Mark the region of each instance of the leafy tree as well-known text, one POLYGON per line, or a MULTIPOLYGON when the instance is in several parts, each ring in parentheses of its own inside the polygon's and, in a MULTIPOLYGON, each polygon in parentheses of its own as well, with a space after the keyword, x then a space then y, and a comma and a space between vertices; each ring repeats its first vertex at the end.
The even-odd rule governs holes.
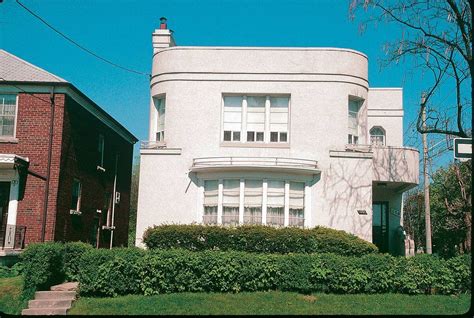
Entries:
POLYGON ((472 75, 474 68, 472 57, 472 8, 469 0, 351 0, 349 8, 349 16, 353 19, 358 11, 364 10, 366 19, 361 25, 361 30, 365 29, 368 24, 393 23, 401 27, 401 37, 386 44, 385 49, 387 58, 383 61, 386 65, 399 62, 407 59, 414 64, 415 68, 432 75, 432 79, 425 89, 426 93, 419 110, 417 122, 417 130, 421 133, 434 133, 452 135, 462 137, 469 137, 463 110, 472 108, 473 91, 469 97, 469 90, 472 84, 472 75), (446 87, 456 94, 455 102, 444 101, 439 105, 429 101, 442 86, 446 87), (456 109, 454 125, 449 126, 448 109, 456 109), (427 114, 426 127, 423 127, 422 113, 425 109, 427 114))
MULTIPOLYGON (((472 210, 471 194, 472 188, 472 161, 461 163, 457 162, 445 167, 439 168, 433 175, 430 190, 432 230, 433 251, 443 256, 448 257, 464 253, 471 252, 472 210)), ((406 196, 404 204, 404 225, 407 232, 415 241, 416 246, 425 246, 424 203, 424 197, 423 193, 420 189, 416 189, 406 196)))
POLYGON ((139 173, 140 163, 138 155, 134 161, 132 169, 131 189, 130 202, 129 228, 128 239, 128 246, 134 246, 135 244, 136 223, 137 217, 138 190, 139 182, 139 173))

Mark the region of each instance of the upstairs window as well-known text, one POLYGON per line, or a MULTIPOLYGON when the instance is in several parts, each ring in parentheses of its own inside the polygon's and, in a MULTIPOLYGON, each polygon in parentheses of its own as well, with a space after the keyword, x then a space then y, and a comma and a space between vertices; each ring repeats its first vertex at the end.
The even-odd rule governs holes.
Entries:
POLYGON ((81 203, 82 186, 81 182, 77 179, 73 179, 72 192, 72 198, 71 203, 70 210, 75 211, 80 211, 81 203))
POLYGON ((0 97, 0 137, 15 137, 16 110, 17 108, 17 95, 8 95, 2 94, 0 97))
POLYGON ((287 143, 289 140, 288 135, 289 111, 289 97, 248 95, 243 96, 224 96, 223 129, 223 135, 222 140, 226 142, 261 143, 287 143))
POLYGON ((385 144, 385 131, 382 127, 378 126, 374 126, 376 127, 372 127, 369 133, 370 133, 370 140, 372 145, 380 146, 384 146, 385 144))
POLYGON ((241 132, 242 124, 242 102, 243 98, 238 96, 225 96, 224 99, 224 121, 223 125, 224 135, 223 141, 240 141, 241 132))
POLYGON ((356 100, 351 100, 350 98, 348 108, 348 144, 358 144, 358 133, 359 127, 358 118, 358 114, 360 106, 360 101, 356 100))
POLYGON ((105 135, 99 134, 98 141, 98 148, 99 158, 98 165, 103 168, 104 166, 104 155, 105 141, 104 136, 105 135))
POLYGON ((154 101, 156 109, 157 116, 156 129, 156 141, 164 141, 165 135, 165 107, 166 101, 165 103, 165 98, 155 98, 154 101))

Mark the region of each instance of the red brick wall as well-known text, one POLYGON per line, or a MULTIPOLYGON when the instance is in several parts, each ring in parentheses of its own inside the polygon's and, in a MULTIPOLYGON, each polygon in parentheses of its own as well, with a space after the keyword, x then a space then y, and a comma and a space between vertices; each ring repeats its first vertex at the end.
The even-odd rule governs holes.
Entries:
MULTIPOLYGON (((105 191, 112 193, 115 163, 115 153, 120 153, 118 172, 117 191, 121 192, 121 202, 116 206, 115 217, 114 247, 127 244, 133 146, 127 142, 69 97, 63 94, 55 94, 55 109, 54 128, 49 195, 45 237, 45 241, 91 241, 91 234, 95 217, 103 218, 96 211, 104 206, 105 191), (81 216, 74 216, 69 213, 71 202, 73 177, 82 181, 81 216), (105 136, 105 173, 97 172, 98 154, 97 146, 99 132, 105 136)), ((48 94, 23 94, 19 95, 16 134, 17 142, 0 142, 0 153, 10 153, 30 158, 30 170, 43 176, 47 175, 47 165, 51 108, 48 94)), ((27 180, 24 199, 18 203, 17 224, 27 226, 25 243, 40 242, 45 187, 46 181, 29 174, 27 180)), ((110 230, 100 230, 100 246, 109 247, 110 230)))
POLYGON ((59 187, 61 190, 58 194, 58 215, 56 225, 56 240, 65 241, 74 241, 78 240, 92 242, 96 233, 94 223, 97 222, 99 226, 99 241, 101 247, 108 247, 110 240, 110 230, 100 230, 105 221, 106 215, 105 209, 101 214, 96 211, 103 209, 105 204, 106 193, 112 194, 115 171, 115 154, 119 153, 119 161, 117 183, 117 189, 121 194, 120 203, 115 206, 115 217, 114 246, 127 246, 128 224, 130 202, 129 198, 133 150, 133 146, 67 96, 64 118, 61 169, 61 174, 59 187), (81 208, 82 215, 76 216, 69 213, 71 207, 72 193, 72 186, 74 177, 82 183, 81 208), (105 136, 104 172, 98 171, 99 158, 98 145, 99 133, 105 136))
MULTIPOLYGON (((18 100, 17 122, 16 133, 17 143, 8 143, 0 142, 0 153, 8 153, 28 157, 30 162, 30 169, 45 177, 47 173, 47 164, 49 141, 49 133, 51 109, 50 94, 37 94, 31 95, 20 92, 18 100)), ((45 186, 46 182, 29 174, 27 181, 24 199, 18 203, 17 224, 27 226, 25 243, 39 242, 41 238, 41 233, 44 197, 45 186)), ((45 238, 49 242, 53 237, 56 209, 56 193, 58 188, 59 172, 59 162, 62 140, 62 126, 65 96, 61 94, 55 94, 55 113, 53 137, 53 148, 51 166, 50 193, 48 204, 45 238)))

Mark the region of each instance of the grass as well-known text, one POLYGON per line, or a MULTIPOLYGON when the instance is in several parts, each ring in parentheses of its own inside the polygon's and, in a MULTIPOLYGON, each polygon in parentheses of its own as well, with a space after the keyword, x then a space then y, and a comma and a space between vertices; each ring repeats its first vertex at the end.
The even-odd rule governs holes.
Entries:
POLYGON ((149 296, 132 295, 112 298, 93 298, 83 297, 76 301, 68 314, 85 315, 147 315, 192 314, 196 315, 251 314, 340 314, 353 315, 412 314, 437 315, 450 314, 464 314, 469 310, 471 294, 464 294, 459 296, 419 295, 414 296, 397 294, 363 295, 345 295, 323 294, 304 295, 288 292, 245 292, 236 294, 210 293, 190 293, 168 294, 149 296))
POLYGON ((15 276, 17 277, 4 278, 0 278, 0 312, 8 314, 20 315, 22 309, 26 308, 27 304, 27 300, 22 300, 22 296, 23 280, 22 276, 15 276))

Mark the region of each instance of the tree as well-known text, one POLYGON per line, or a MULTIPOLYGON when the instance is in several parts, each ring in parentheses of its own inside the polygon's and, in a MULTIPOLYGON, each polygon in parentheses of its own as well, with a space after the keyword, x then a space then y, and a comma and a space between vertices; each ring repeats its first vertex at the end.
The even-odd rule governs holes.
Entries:
MULTIPOLYGON (((443 168, 439 168, 433 175, 430 191, 431 203, 433 246, 433 251, 443 256, 451 256, 463 253, 471 252, 472 210, 471 194, 472 186, 472 161, 461 163, 457 162, 443 168)), ((415 241, 415 246, 424 246, 425 233, 424 220, 424 201, 423 192, 419 189, 415 189, 407 194, 404 204, 404 226, 406 231, 415 241)))
POLYGON ((137 217, 138 190, 139 182, 139 168, 140 166, 139 157, 135 157, 132 169, 131 187, 130 202, 129 228, 128 239, 128 246, 134 246, 135 244, 136 223, 137 217))
POLYGON ((469 134, 463 114, 463 110, 472 106, 473 93, 471 88, 471 96, 467 93, 472 85, 472 74, 474 70, 474 64, 472 58, 472 8, 469 0, 352 0, 349 7, 349 18, 354 19, 357 11, 363 9, 369 15, 361 25, 361 30, 365 29, 368 23, 395 23, 401 27, 401 37, 385 45, 387 57, 383 63, 387 65, 409 59, 413 62, 415 67, 428 72, 432 75, 432 80, 426 88, 420 107, 416 127, 420 133, 435 133, 465 137, 469 134), (434 93, 440 89, 442 85, 451 85, 452 91, 456 94, 455 105, 430 103, 434 93), (448 111, 451 107, 455 109, 456 121, 449 121, 448 111), (426 127, 423 127, 422 113, 426 110, 426 127))

